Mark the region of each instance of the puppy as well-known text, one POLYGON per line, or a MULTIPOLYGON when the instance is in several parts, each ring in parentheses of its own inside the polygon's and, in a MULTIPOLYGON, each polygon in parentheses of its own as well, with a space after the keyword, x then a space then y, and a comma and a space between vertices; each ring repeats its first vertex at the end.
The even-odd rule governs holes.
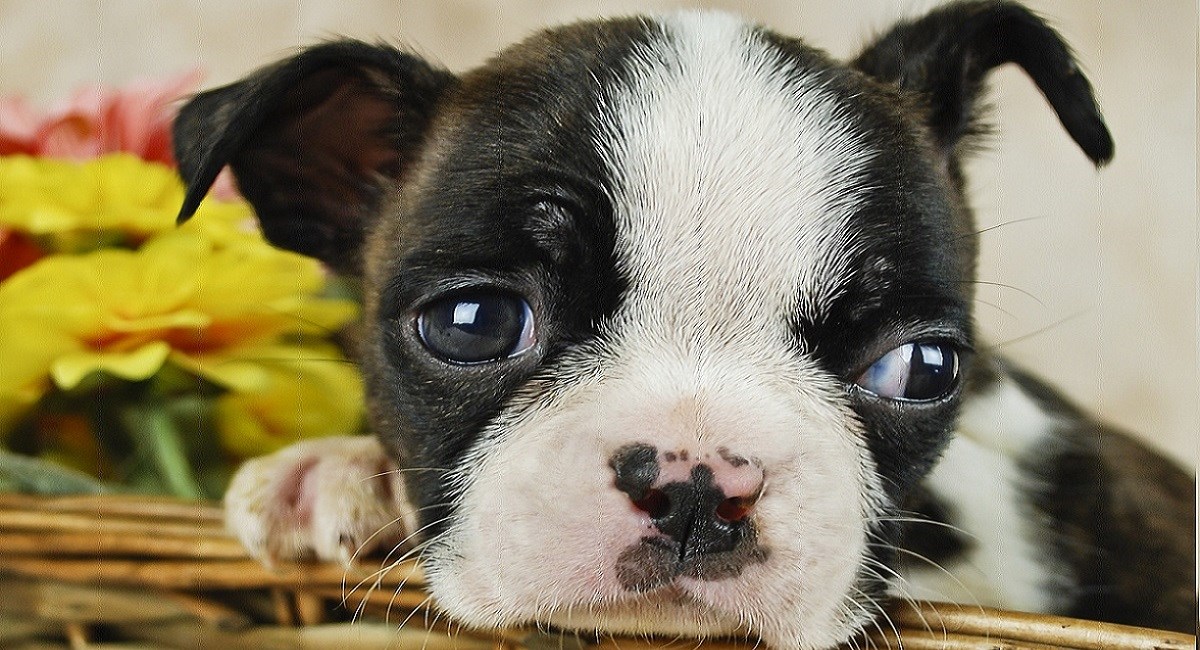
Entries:
POLYGON ((460 622, 484 627, 542 623, 573 629, 696 635, 755 635, 777 648, 825 648, 846 640, 874 621, 888 592, 1186 630, 1196 625, 1194 477, 1063 401, 1054 391, 976 342, 971 311, 977 236, 963 189, 962 159, 978 129, 977 108, 988 72, 1011 61, 1028 73, 1088 159, 1103 165, 1114 149, 1089 85, 1057 33, 1023 7, 1002 1, 951 4, 890 30, 849 63, 726 14, 695 12, 579 23, 541 32, 462 76, 390 47, 343 40, 316 46, 232 85, 199 94, 183 108, 175 128, 177 157, 189 190, 180 217, 189 218, 221 169, 229 164, 270 241, 361 279, 365 305, 359 352, 376 439, 338 438, 304 443, 244 467, 226 497, 230 526, 263 559, 311 554, 345 560, 360 547, 412 538, 438 605, 460 622))

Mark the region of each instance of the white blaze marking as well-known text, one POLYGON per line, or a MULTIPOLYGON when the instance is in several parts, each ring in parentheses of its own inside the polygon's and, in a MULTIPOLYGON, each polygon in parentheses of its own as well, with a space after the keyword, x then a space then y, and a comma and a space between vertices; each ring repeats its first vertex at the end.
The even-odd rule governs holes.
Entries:
POLYGON ((645 63, 633 69, 630 86, 609 105, 611 116, 597 143, 615 177, 614 206, 618 232, 617 257, 632 283, 623 315, 630 329, 674 335, 677 331, 707 341, 738 340, 746 336, 745 321, 770 321, 797 315, 812 317, 838 292, 852 251, 847 226, 863 184, 863 167, 871 155, 840 115, 844 110, 814 75, 793 69, 732 15, 689 13, 673 15, 668 23, 669 40, 656 40, 636 55, 645 63))
POLYGON ((865 519, 877 512, 882 495, 860 428, 837 381, 801 352, 789 327, 798 317, 815 317, 840 291, 853 254, 848 223, 863 193, 868 151, 835 97, 814 75, 794 68, 738 20, 728 15, 686 13, 661 20, 665 34, 640 47, 629 67, 630 77, 600 109, 606 121, 596 142, 612 174, 618 262, 631 285, 603 342, 557 366, 559 389, 548 395, 535 379, 521 389, 467 455, 462 508, 426 568, 441 605, 464 621, 492 625, 547 620, 569 627, 602 621, 608 630, 711 633, 751 629, 778 647, 826 647, 842 640, 875 612, 850 602, 866 543, 865 519), (629 442, 714 453, 722 446, 762 462, 768 485, 756 510, 758 540, 771 551, 767 562, 747 565, 740 577, 711 582, 680 579, 695 601, 658 601, 651 595, 630 595, 614 578, 617 554, 654 529, 615 488, 607 459, 629 442))

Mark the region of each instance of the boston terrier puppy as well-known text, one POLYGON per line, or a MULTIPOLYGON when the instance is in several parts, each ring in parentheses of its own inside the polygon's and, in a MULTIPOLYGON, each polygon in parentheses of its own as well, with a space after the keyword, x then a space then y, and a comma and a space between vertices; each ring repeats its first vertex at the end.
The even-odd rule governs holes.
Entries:
POLYGON ((306 555, 347 560, 359 547, 408 543, 440 608, 462 624, 481 626, 539 624, 610 632, 757 636, 774 648, 826 649, 873 625, 889 593, 1186 630, 1195 626, 1195 481, 1191 474, 1079 410, 975 338, 972 315, 978 232, 964 193, 963 158, 977 142, 981 93, 990 70, 1012 62, 1029 74, 1080 149, 1098 166, 1112 157, 1113 144, 1088 83, 1058 34, 1020 4, 988 1, 954 3, 895 26, 848 63, 728 14, 697 12, 583 22, 543 31, 460 76, 393 47, 352 41, 327 42, 189 101, 174 126, 177 157, 189 190, 180 217, 186 220, 227 164, 272 244, 315 257, 361 282, 365 308, 356 352, 366 379, 373 437, 309 441, 245 465, 226 497, 229 524, 253 552, 266 560, 306 555))

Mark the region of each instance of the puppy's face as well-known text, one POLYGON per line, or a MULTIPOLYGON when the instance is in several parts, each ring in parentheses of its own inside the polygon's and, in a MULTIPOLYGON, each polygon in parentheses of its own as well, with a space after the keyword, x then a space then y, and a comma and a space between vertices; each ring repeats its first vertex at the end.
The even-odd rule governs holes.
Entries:
MULTIPOLYGON (((228 159, 273 241, 362 274, 367 305, 362 356, 375 429, 405 467, 427 576, 439 605, 464 622, 486 625, 550 622, 569 627, 693 634, 751 633, 779 647, 822 647, 844 639, 877 613, 875 602, 893 573, 894 514, 948 439, 971 355, 970 303, 974 239, 961 197, 954 146, 969 124, 969 105, 942 117, 930 93, 887 82, 924 63, 887 57, 890 34, 852 67, 727 15, 682 15, 573 25, 539 35, 459 78, 398 52, 348 42, 319 47, 236 85, 197 97, 180 118, 180 159, 196 198, 228 159)), ((973 59, 962 88, 973 92, 986 69, 973 59)))
POLYGON ((831 643, 871 614, 886 546, 879 519, 934 458, 947 434, 957 396, 956 367, 969 343, 967 247, 945 175, 914 126, 903 121, 896 97, 801 46, 772 38, 727 16, 681 16, 551 32, 464 79, 431 129, 425 150, 369 240, 367 369, 375 418, 407 466, 447 471, 411 472, 410 487, 426 527, 425 567, 441 605, 468 621, 489 624, 536 620, 664 631, 728 631, 746 623, 778 640, 794 632, 776 620, 805 622, 803 644, 831 643))

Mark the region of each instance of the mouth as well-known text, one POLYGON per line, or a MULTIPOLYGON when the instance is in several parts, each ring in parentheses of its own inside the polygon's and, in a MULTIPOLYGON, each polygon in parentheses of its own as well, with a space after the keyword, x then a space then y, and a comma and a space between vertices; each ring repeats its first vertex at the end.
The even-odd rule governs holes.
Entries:
POLYGON ((770 555, 769 550, 748 540, 733 550, 718 553, 704 554, 686 553, 686 546, 662 536, 644 538, 622 551, 617 560, 616 573, 619 581, 626 590, 636 593, 644 593, 664 588, 673 588, 682 577, 700 581, 715 581, 739 577, 747 565, 765 562, 770 555))

